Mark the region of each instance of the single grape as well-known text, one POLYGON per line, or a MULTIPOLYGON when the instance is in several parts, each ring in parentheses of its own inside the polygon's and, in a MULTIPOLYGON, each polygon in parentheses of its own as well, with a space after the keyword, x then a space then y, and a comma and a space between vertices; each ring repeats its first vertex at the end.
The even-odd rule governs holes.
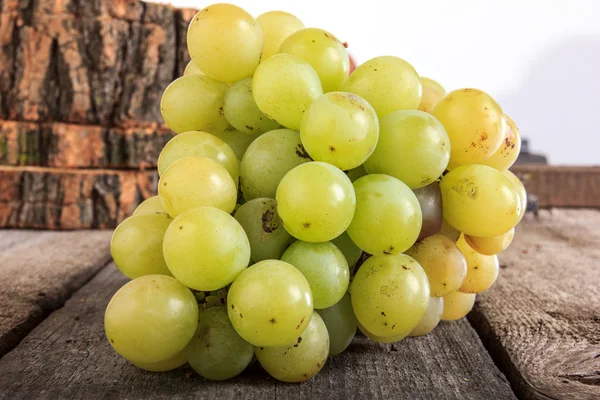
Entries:
POLYGON ((356 194, 356 211, 347 232, 354 243, 358 245, 362 250, 374 255, 397 254, 406 250, 414 244, 421 230, 422 224, 422 215, 419 203, 414 193, 401 181, 391 176, 376 174, 363 177, 353 183, 356 194))
POLYGON ((305 277, 309 283, 313 299, 315 309, 322 309, 330 307, 336 304, 344 295, 347 291, 349 283, 349 269, 348 264, 343 254, 335 245, 330 242, 316 243, 311 243, 300 241, 295 241, 284 253, 280 259, 298 268, 305 277))
POLYGON ((197 74, 189 74, 177 79, 169 85, 163 94, 161 101, 161 112, 164 120, 168 127, 176 133, 197 130, 215 134, 224 131, 229 125, 223 112, 225 94, 228 88, 226 84, 222 83, 203 75, 197 74))
POLYGON ((233 128, 231 128, 215 135, 223 141, 228 144, 235 154, 238 160, 241 161, 245 152, 251 143, 262 134, 250 135, 240 132, 233 128))
POLYGON ((284 176, 295 167, 311 160, 303 147, 298 132, 287 129, 278 129, 264 134, 251 143, 242 159, 241 166, 241 187, 245 200, 264 197, 269 198, 275 198, 277 187, 284 176))
POLYGON ((187 65, 184 71, 184 75, 196 74, 205 75, 196 65, 193 61, 190 61, 187 65))
POLYGON ((319 314, 315 312, 313 312, 310 322, 304 331, 299 335, 294 343, 286 346, 276 347, 255 347, 255 353, 257 358, 262 367, 272 376, 278 380, 285 382, 303 382, 308 380, 315 376, 323 367, 327 360, 329 349, 329 338, 326 326, 319 314))
POLYGON ((175 356, 182 351, 193 336, 198 318, 198 307, 195 299, 191 291, 173 277, 162 275, 148 275, 134 279, 127 283, 117 291, 107 306, 104 319, 105 332, 109 342, 116 352, 131 362, 143 364, 160 362, 175 356))
POLYGON ((296 130, 300 128, 301 120, 304 113, 313 100, 323 94, 321 83, 316 72, 307 62, 296 56, 288 54, 278 54, 263 61, 257 69, 254 76, 252 89, 256 103, 261 111, 270 118, 275 120, 285 127, 296 130))
POLYGON ((346 232, 345 232, 339 236, 331 241, 343 254, 347 261, 349 267, 353 267, 357 262, 362 255, 362 251, 352 240, 346 232))
POLYGON ((444 93, 442 94, 446 94, 446 91, 444 87, 438 82, 430 78, 425 77, 421 77, 421 82, 424 89, 426 87, 435 89, 438 91, 444 93))
POLYGON ((354 182, 358 179, 362 177, 367 175, 367 173, 365 169, 364 170, 364 165, 361 165, 361 166, 354 168, 350 170, 344 171, 352 182, 354 182))
POLYGON ((519 198, 519 203, 520 205, 518 221, 520 222, 524 216, 527 210, 527 193, 525 187, 521 181, 511 170, 506 170, 502 172, 513 184, 516 192, 519 198))
POLYGON ((248 201, 244 204, 235 212, 234 216, 244 229, 249 239, 251 250, 251 259, 256 262, 268 259, 280 259, 285 250, 291 242, 292 237, 284 228, 280 217, 277 212, 277 202, 273 199, 263 198, 259 198, 248 201))
POLYGON ((187 34, 187 45, 190 55, 200 70, 209 76, 222 82, 234 82, 252 76, 260 61, 263 44, 262 32, 255 19, 243 9, 231 4, 219 3, 207 7, 196 14, 190 23, 187 34))
POLYGON ((402 254, 391 256, 373 256, 366 261, 357 272, 351 285, 351 295, 352 305, 356 316, 361 325, 374 335, 387 338, 402 338, 409 334, 417 325, 425 313, 429 302, 430 291, 426 273, 417 261, 409 256, 402 254))
POLYGON ((144 214, 151 213, 151 214, 162 213, 167 214, 167 213, 162 204, 159 196, 153 196, 146 199, 141 203, 138 206, 134 211, 132 215, 144 214))
POLYGON ((444 298, 444 308, 440 320, 447 321, 459 320, 468 314, 472 309, 475 302, 476 294, 462 293, 457 291, 447 294, 444 298))
POLYGON ((225 96, 224 105, 224 111, 227 121, 236 129, 243 133, 254 135, 280 128, 280 124, 270 119, 263 113, 259 109, 254 99, 252 91, 252 78, 248 78, 237 82, 230 87, 225 96))
POLYGON ((406 254, 414 258, 422 267, 426 272, 430 286, 430 295, 436 297, 441 297, 460 288, 467 274, 467 262, 464 256, 454 242, 443 235, 438 234, 429 237, 420 242, 415 243, 415 245, 406 251, 406 254))
POLYGON ((349 293, 346 293, 339 302, 331 307, 325 309, 317 310, 317 312, 321 317, 326 325, 329 337, 329 357, 337 356, 347 349, 351 343, 355 335, 357 327, 356 317, 355 317, 349 293))
POLYGON ((117 227, 113 233, 110 247, 112 256, 116 265, 123 274, 132 279, 142 276, 160 274, 171 275, 164 258, 162 248, 164 234, 172 220, 166 213, 142 213, 127 218, 117 227))
POLYGON ((392 56, 384 56, 371 59, 356 68, 347 79, 341 90, 359 95, 371 104, 380 118, 394 111, 410 109, 417 109, 421 101, 422 91, 421 79, 413 67, 403 59, 392 56))
POLYGON ((348 53, 343 43, 332 34, 321 29, 313 28, 306 28, 298 31, 292 34, 285 39, 279 48, 278 53, 285 53, 297 56, 309 63, 314 68, 318 75, 322 84, 324 93, 340 90, 348 76, 350 63, 348 53))
POLYGON ((463 236, 456 244, 465 258, 467 263, 467 275, 458 291, 465 293, 480 293, 490 288, 497 279, 499 271, 499 262, 496 255, 489 256, 480 254, 474 250, 468 245, 463 236))
POLYGON ((414 189, 413 191, 419 202, 422 213, 422 227, 419 236, 417 240, 422 240, 440 232, 443 222, 441 193, 438 182, 434 182, 426 186, 418 189, 414 189))
POLYGON ((352 184, 346 175, 339 169, 329 164, 321 162, 309 162, 296 167, 286 174, 278 186, 276 196, 279 214, 284 223, 285 229, 296 238, 309 242, 323 242, 331 240, 342 234, 351 222, 355 211, 356 199, 352 184))
POLYGON ((293 33, 304 28, 303 22, 293 15, 282 11, 271 11, 262 14, 256 18, 256 20, 262 30, 264 42, 263 51, 261 61, 266 59, 277 53, 278 49, 286 38, 293 33))
POLYGON ((230 287, 227 300, 229 317, 235 329, 242 338, 256 346, 288 346, 296 343, 298 336, 302 334, 310 322, 313 309, 313 302, 309 283, 299 270, 286 262, 275 260, 266 260, 257 263, 247 269, 240 274, 230 287))
POLYGON ((421 102, 418 108, 420 110, 431 114, 436 104, 445 96, 446 92, 444 88, 437 82, 429 78, 421 77, 422 89, 423 87, 421 102))
POLYGON ((362 326, 359 321, 357 325, 359 330, 372 341, 378 343, 388 344, 393 343, 400 341, 406 337, 406 335, 399 335, 395 336, 387 337, 378 336, 370 332, 362 326))
POLYGON ((232 216, 221 210, 210 207, 198 207, 182 213, 175 219, 165 233, 163 245, 164 257, 171 273, 181 282, 187 286, 196 290, 209 291, 223 288, 232 282, 249 264, 251 251, 248 239, 242 227, 232 216))
POLYGON ((498 150, 489 158, 481 163, 502 171, 506 170, 514 164, 517 159, 520 152, 521 144, 521 138, 519 130, 514 121, 509 117, 505 115, 506 123, 506 128, 503 142, 498 150))
POLYGON ((196 331, 186 349, 187 360, 192 368, 203 377, 210 380, 224 380, 232 378, 240 374, 250 363, 254 355, 254 347, 239 336, 231 324, 225 307, 214 307, 200 313, 196 331))
POLYGON ((454 242, 458 241, 461 235, 461 232, 456 229, 449 224, 444 218, 442 221, 442 225, 441 229, 439 233, 444 236, 448 238, 454 242))
POLYGON ((481 254, 489 256, 498 254, 508 248, 514 237, 515 230, 514 228, 504 234, 492 237, 485 238, 473 236, 465 235, 464 238, 471 248, 481 254))
POLYGON ((237 186, 228 171, 219 163, 209 158, 193 156, 180 159, 172 163, 168 169, 163 172, 158 185, 158 192, 164 207, 170 215, 174 217, 187 210, 202 206, 216 207, 229 213, 233 212, 237 199, 237 186))
POLYGON ((444 307, 444 301, 442 297, 430 297, 429 304, 424 316, 420 321, 416 328, 408 335, 413 337, 418 336, 423 336, 429 333, 439 324, 444 307))
POLYGON ((186 357, 185 350, 183 350, 168 359, 156 362, 146 363, 131 363, 136 367, 147 371, 154 372, 164 372, 176 369, 184 365, 187 361, 186 357))
POLYGON ((375 111, 365 100, 354 94, 341 92, 330 92, 314 100, 303 116, 300 131, 301 140, 308 153, 314 160, 327 162, 334 165, 343 170, 347 170, 359 167, 374 152, 379 136, 379 122, 375 111))
POLYGON ((487 166, 475 164, 459 166, 446 174, 442 179, 440 185, 444 217, 453 227, 466 234, 483 237, 490 237, 502 234, 510 230, 518 223, 521 210, 520 200, 513 183, 501 172, 487 166))

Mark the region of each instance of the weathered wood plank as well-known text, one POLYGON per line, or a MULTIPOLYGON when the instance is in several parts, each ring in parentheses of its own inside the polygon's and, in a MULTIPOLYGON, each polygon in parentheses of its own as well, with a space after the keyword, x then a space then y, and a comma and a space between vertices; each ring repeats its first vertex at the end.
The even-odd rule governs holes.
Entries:
POLYGON ((524 399, 600 399, 600 212, 592 210, 541 210, 539 219, 529 218, 518 229, 512 246, 500 256, 502 269, 498 280, 493 288, 479 296, 474 310, 469 317, 497 364, 509 379, 515 392, 524 399))
POLYGON ((455 323, 444 323, 429 336, 422 338, 408 339, 394 346, 384 346, 373 344, 363 337, 357 338, 348 351, 339 357, 329 361, 317 377, 305 384, 293 385, 280 383, 271 378, 255 363, 242 376, 227 382, 215 382, 205 381, 188 368, 161 374, 148 373, 137 369, 118 357, 107 342, 103 330, 103 312, 112 295, 127 280, 112 265, 102 271, 67 302, 64 308, 54 313, 35 329, 17 348, 0 360, 0 394, 12 400, 27 398, 47 399, 68 398, 105 399, 123 398, 136 399, 322 399, 381 399, 400 398, 423 399, 514 399, 514 395, 502 374, 497 370, 475 333, 466 321, 455 323))
POLYGON ((0 234, 0 302, 0 358, 19 343, 25 336, 50 313, 63 305, 66 300, 110 260, 109 244, 111 231, 61 232, 43 232, 2 230, 0 234))

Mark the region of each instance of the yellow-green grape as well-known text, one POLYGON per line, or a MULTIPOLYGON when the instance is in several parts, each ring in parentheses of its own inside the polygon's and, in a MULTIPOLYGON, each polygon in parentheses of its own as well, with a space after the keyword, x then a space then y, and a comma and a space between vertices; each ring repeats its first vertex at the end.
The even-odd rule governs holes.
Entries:
POLYGON ((298 132, 287 129, 279 129, 265 133, 251 143, 245 153, 241 163, 241 188, 245 200, 264 197, 269 198, 275 198, 277 187, 285 175, 296 166, 311 161, 302 144, 298 132))
POLYGON ((288 36, 279 48, 278 53, 285 53, 297 56, 308 62, 316 71, 321 81, 324 93, 340 90, 348 76, 350 64, 348 53, 343 43, 333 35, 325 30, 314 28, 307 28, 298 31, 288 36))
POLYGON ((258 109, 252 93, 252 78, 248 78, 237 82, 230 87, 225 96, 224 109, 225 116, 227 120, 233 127, 241 132, 252 135, 259 134, 279 128, 280 124, 270 119, 258 109))
POLYGON ((444 307, 444 301, 442 297, 430 297, 429 304, 424 316, 420 321, 416 328, 414 328, 409 335, 411 337, 427 335, 429 333, 439 324, 444 307))
POLYGON ((441 234, 437 234, 429 237, 420 242, 415 243, 415 245, 405 252, 412 257, 420 264, 427 274, 430 286, 431 296, 437 297, 441 297, 460 288, 467 274, 467 262, 464 256, 454 242, 441 234))
POLYGON ((191 367, 201 376, 210 380, 224 380, 232 378, 240 374, 250 363, 254 355, 254 347, 239 336, 231 324, 226 307, 213 307, 200 313, 197 328, 194 336, 186 348, 187 359, 191 367))
POLYGON ((225 94, 228 88, 226 84, 222 83, 203 75, 195 74, 190 74, 179 78, 170 84, 163 94, 161 101, 161 112, 164 120, 168 127, 176 133, 196 130, 212 133, 220 133, 229 126, 223 111, 225 94))
POLYGON ((323 94, 321 83, 316 72, 307 62, 296 56, 288 54, 278 54, 263 61, 257 69, 254 76, 252 89, 256 103, 259 109, 270 118, 275 120, 285 127, 296 130, 300 128, 302 116, 312 101, 323 94))
POLYGON ((227 300, 229 317, 235 329, 242 338, 256 346, 287 346, 296 344, 298 338, 309 324, 313 310, 313 302, 309 284, 300 271, 288 263, 277 260, 266 260, 255 264, 241 273, 230 287, 227 300))
POLYGON ((422 89, 423 87, 421 102, 418 108, 420 110, 431 114, 436 104, 445 96, 446 92, 444 88, 437 82, 429 78, 421 77, 422 89))
POLYGON ((222 82, 234 82, 252 76, 260 61, 263 45, 263 39, 261 30, 256 20, 244 10, 232 4, 221 3, 206 7, 195 15, 189 26, 187 34, 187 46, 191 57, 201 71, 207 75, 222 82))
POLYGON ((421 81, 423 88, 427 88, 426 87, 435 89, 443 94, 446 94, 446 91, 444 87, 438 82, 430 78, 425 77, 421 77, 421 81))
POLYGON ((349 267, 353 267, 357 262, 361 256, 362 251, 352 240, 346 232, 332 240, 331 241, 343 254, 347 261, 349 267))
POLYGON ((442 195, 443 215, 447 222, 455 228, 465 234, 482 237, 492 237, 505 233, 514 227, 518 222, 522 206, 514 184, 502 172, 487 166, 476 164, 459 166, 446 174, 441 180, 440 187, 442 195))
POLYGON ((248 237, 251 248, 251 259, 256 262, 268 259, 280 259, 285 250, 292 241, 291 235, 284 229, 283 224, 277 212, 277 203, 274 199, 264 198, 259 198, 248 201, 244 204, 235 212, 234 216, 244 229, 248 237))
POLYGON ((402 335, 387 337, 378 336, 370 332, 366 329, 358 322, 357 326, 360 331, 372 341, 378 343, 388 344, 393 343, 400 341, 406 337, 406 335, 402 335))
POLYGON ((433 110, 433 114, 445 127, 451 141, 451 162, 459 165, 481 163, 489 158, 499 149, 504 137, 506 126, 506 122, 503 111, 493 98, 485 92, 475 89, 459 89, 451 92, 438 102, 433 110))
POLYGON ((237 199, 237 186, 228 171, 219 163, 209 158, 193 156, 180 159, 172 163, 168 169, 164 171, 159 181, 158 192, 164 207, 170 215, 174 217, 187 210, 202 206, 215 207, 230 213, 234 210, 237 199))
POLYGON ((473 236, 464 235, 464 238, 471 248, 473 248, 478 253, 489 256, 498 254, 508 248, 514 237, 515 230, 514 228, 504 234, 492 237, 485 238, 473 236))
POLYGON ((131 363, 136 367, 147 371, 154 372, 164 372, 176 369, 184 365, 187 361, 186 357, 185 350, 182 350, 174 356, 162 361, 147 363, 131 363))
POLYGON ((362 177, 367 175, 367 173, 363 165, 357 167, 350 170, 344 171, 352 182, 354 182, 358 179, 362 177))
POLYGON ((402 254, 391 256, 373 256, 366 261, 357 272, 351 285, 351 298, 354 311, 359 323, 371 333, 377 336, 387 338, 402 338, 406 336, 416 327, 426 311, 429 301, 430 291, 426 273, 416 260, 409 256, 402 254))
POLYGON ((351 343, 355 335, 357 327, 356 317, 355 317, 349 293, 346 293, 339 302, 331 307, 325 309, 317 310, 317 312, 321 317, 326 325, 329 337, 329 357, 333 357, 338 355, 345 351, 351 343))
POLYGON ((458 320, 466 316, 472 309, 475 302, 476 294, 464 293, 456 291, 444 296, 444 309, 441 316, 441 320, 446 321, 451 321, 458 320))
POLYGON ((417 109, 421 101, 422 91, 421 79, 413 67, 403 59, 392 56, 382 56, 366 61, 352 72, 342 87, 343 91, 354 93, 362 97, 372 105, 380 118, 394 111, 409 109, 417 109))
POLYGON ((448 238, 454 242, 458 241, 461 235, 461 232, 456 229, 449 224, 444 218, 442 221, 442 225, 441 229, 439 233, 444 236, 448 238))
POLYGON ((208 207, 198 207, 182 213, 175 219, 165 233, 163 245, 164 256, 170 271, 178 280, 187 286, 196 290, 209 291, 223 288, 232 282, 249 264, 251 251, 248 239, 241 225, 229 214, 216 208, 208 207))
POLYGON ((251 143, 262 134, 250 135, 240 132, 233 128, 229 128, 222 132, 214 135, 223 141, 228 144, 235 154, 237 158, 241 161, 245 152, 251 143))
POLYGON ((160 362, 175 356, 183 350, 192 337, 196 328, 198 317, 198 308, 195 298, 189 289, 172 277, 163 275, 147 275, 135 279, 127 283, 117 291, 107 306, 104 319, 105 332, 109 342, 116 352, 131 362, 143 364, 160 362))
POLYGON ((356 194, 356 209, 353 220, 347 230, 348 235, 362 250, 374 255, 395 254, 402 253, 413 245, 418 238, 422 225, 422 212, 417 198, 410 188, 396 178, 387 175, 376 174, 363 177, 354 182, 353 186, 356 194))
POLYGON ((290 234, 298 239, 308 242, 323 242, 331 240, 342 234, 348 227, 354 215, 356 204, 356 198, 353 186, 348 178, 341 170, 329 164, 321 162, 309 162, 296 167, 286 174, 277 188, 276 199, 278 203, 278 211, 286 229, 290 234))
POLYGON ((277 53, 278 49, 286 38, 293 33, 304 28, 302 21, 295 16, 289 13, 281 11, 271 11, 262 14, 256 18, 256 20, 262 30, 264 43, 261 61, 266 59, 277 53))
POLYGON ((327 162, 334 165, 343 170, 348 170, 359 167, 373 152, 378 142, 379 134, 379 122, 376 114, 372 107, 362 98, 354 94, 341 92, 329 92, 312 102, 303 117, 300 129, 301 140, 308 153, 314 160, 327 162))
POLYGON ((217 137, 208 133, 199 131, 191 131, 177 135, 167 143, 161 152, 158 159, 158 172, 161 176, 167 168, 174 162, 182 158, 192 156, 204 157, 212 159, 222 165, 229 173, 234 181, 238 183, 239 175, 239 162, 233 150, 223 141, 217 137))
POLYGON ((338 303, 347 291, 349 283, 349 276, 350 274, 348 264, 342 252, 331 242, 311 243, 300 241, 296 241, 282 255, 281 260, 286 262, 296 267, 305 277, 309 283, 313 299, 314 309, 322 309, 330 307, 338 303))
POLYGON ((153 196, 148 198, 138 205, 138 206, 134 211, 132 215, 144 214, 151 213, 151 214, 162 213, 166 214, 167 213, 162 204, 159 196, 153 196))
POLYGON ((142 276, 158 274, 171 275, 164 258, 162 248, 164 234, 172 220, 166 213, 143 213, 126 218, 114 231, 110 245, 111 253, 116 265, 123 274, 132 279, 142 276))
POLYGON ((511 170, 506 170, 502 172, 513 184, 515 190, 519 198, 519 202, 520 206, 519 215, 518 221, 520 222, 524 216, 526 212, 527 208, 527 193, 525 187, 521 181, 511 170))
POLYGON ((506 123, 506 129, 504 139, 499 149, 489 158, 481 163, 502 171, 506 170, 512 166, 519 156, 521 145, 521 138, 519 130, 514 121, 509 117, 505 115, 506 123))
POLYGON ((196 74, 205 75, 196 65, 193 61, 190 61, 187 65, 184 71, 184 75, 196 74))
POLYGON ((467 274, 459 290, 461 293, 480 293, 490 288, 497 279, 499 271, 499 263, 498 258, 495 254, 490 256, 481 254, 477 252, 469 246, 463 236, 456 244, 466 259, 467 265, 467 274))
POLYGON ((327 328, 322 319, 317 312, 313 312, 310 322, 303 332, 299 334, 295 342, 286 346, 274 347, 255 347, 255 354, 260 364, 268 373, 279 381, 288 382, 303 382, 308 380, 315 376, 323 367, 327 361, 329 350, 329 338, 327 328))
POLYGON ((439 178, 446 168, 450 155, 450 141, 442 124, 433 116, 424 112, 416 110, 401 110, 389 114, 381 119, 379 142, 374 152, 365 163, 365 169, 370 174, 386 174, 396 177, 413 189, 419 188, 430 184, 439 178))

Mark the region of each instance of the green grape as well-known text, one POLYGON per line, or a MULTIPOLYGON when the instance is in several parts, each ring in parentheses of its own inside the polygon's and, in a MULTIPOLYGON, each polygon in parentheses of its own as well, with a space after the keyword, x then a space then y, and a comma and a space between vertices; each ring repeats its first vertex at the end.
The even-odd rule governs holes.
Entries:
POLYGON ((164 256, 170 271, 181 282, 192 289, 207 291, 223 288, 229 284, 248 266, 250 258, 250 244, 242 227, 232 216, 221 210, 210 207, 197 207, 180 214, 166 231, 163 244, 164 256))
POLYGON ((421 101, 422 91, 421 79, 413 67, 407 62, 400 58, 392 56, 383 56, 371 59, 356 68, 350 75, 342 87, 343 91, 354 93, 362 97, 372 105, 380 118, 394 111, 410 109, 417 109, 421 101))
POLYGON ((521 144, 521 139, 519 130, 514 121, 509 117, 505 115, 506 123, 506 129, 504 139, 499 149, 489 158, 481 163, 502 171, 506 170, 512 166, 517 159, 520 152, 521 144))
POLYGON ((468 245, 478 253, 489 256, 498 254, 508 248, 514 237, 515 230, 514 228, 504 234, 492 237, 485 238, 473 236, 465 235, 464 238, 468 245))
POLYGON ((457 291, 450 293, 443 297, 444 301, 444 308, 440 320, 447 321, 459 320, 468 314, 472 309, 475 302, 476 294, 462 293, 457 291))
POLYGON ((316 243, 310 243, 301 241, 297 241, 290 246, 284 253, 280 259, 298 268, 305 277, 309 283, 313 299, 315 309, 322 309, 330 307, 336 304, 344 295, 347 291, 349 283, 349 269, 348 264, 343 254, 335 245, 330 242, 316 243))
POLYGON ((254 347, 239 336, 231 324, 225 307, 214 307, 200 313, 197 328, 194 336, 186 348, 187 359, 191 367, 201 376, 210 380, 224 380, 232 378, 240 374, 250 363, 254 355, 254 347))
POLYGON ((202 206, 216 207, 230 213, 234 210, 237 199, 237 186, 228 172, 221 164, 209 158, 193 156, 183 158, 173 162, 160 178, 158 192, 164 207, 170 215, 174 217, 187 210, 202 206))
POLYGON ((219 3, 206 7, 195 15, 190 24, 187 34, 187 45, 190 55, 200 70, 209 76, 222 82, 234 82, 252 76, 260 61, 263 45, 263 39, 261 30, 254 18, 244 10, 232 4, 219 3))
POLYGON ((427 335, 429 333, 439 324, 444 307, 444 299, 441 297, 430 297, 429 304, 424 316, 420 321, 416 328, 414 328, 409 335, 411 337, 427 335))
POLYGON ((277 203, 274 199, 262 198, 257 198, 249 201, 242 205, 234 214, 235 219, 239 222, 245 231, 249 240, 251 249, 251 259, 256 262, 268 259, 280 259, 285 250, 291 242, 292 237, 284 228, 281 220, 277 212, 277 203))
POLYGON ((330 92, 314 100, 303 116, 300 131, 301 140, 308 153, 314 160, 327 162, 336 166, 341 169, 347 170, 359 167, 374 152, 379 136, 379 124, 377 116, 372 107, 363 99, 351 93, 335 92, 330 92))
POLYGON ((445 219, 442 219, 442 226, 440 231, 438 232, 442 235, 448 238, 454 242, 458 241, 461 235, 461 232, 456 229, 449 224, 445 219))
POLYGON ((433 114, 445 127, 451 142, 451 162, 455 164, 473 164, 480 163, 491 157, 499 149, 504 137, 506 123, 503 111, 493 98, 486 93, 476 89, 459 89, 451 92, 438 102, 433 110, 433 114))
POLYGON ((436 104, 445 96, 446 92, 444 88, 437 82, 431 79, 425 77, 421 77, 421 81, 423 89, 422 94, 421 102, 418 108, 421 111, 426 112, 431 114, 436 104))
POLYGON ((296 238, 307 242, 323 242, 331 240, 342 234, 348 227, 353 217, 356 204, 356 198, 352 184, 346 175, 339 169, 329 164, 321 162, 309 162, 296 167, 286 174, 278 186, 276 196, 279 214, 287 231, 296 238))
POLYGON ((263 51, 261 61, 266 59, 277 53, 278 49, 286 38, 293 33, 304 28, 303 22, 293 15, 282 11, 271 11, 262 14, 256 18, 256 20, 262 30, 264 42, 263 51))
POLYGON ((353 267, 358 261, 362 254, 362 250, 355 244, 346 232, 345 232, 330 241, 342 252, 348 263, 349 267, 353 267))
POLYGON ((497 279, 499 271, 499 263, 497 255, 483 255, 477 252, 468 245, 463 236, 456 244, 466 259, 467 265, 467 274, 461 286, 458 290, 463 293, 480 293, 490 288, 497 279))
POLYGON ((305 61, 298 57, 287 54, 278 54, 263 61, 257 69, 254 76, 252 89, 257 106, 267 117, 275 120, 285 127, 296 130, 300 128, 302 116, 312 101, 323 94, 321 83, 315 70, 305 61))
POLYGON ((347 232, 352 240, 364 251, 372 255, 395 254, 402 253, 414 244, 421 230, 422 224, 422 212, 417 198, 410 188, 398 179, 387 175, 373 174, 359 179, 353 184, 356 194, 356 211, 347 232))
POLYGON ((159 196, 153 196, 148 198, 138 205, 138 207, 134 210, 133 215, 152 213, 153 214, 158 213, 162 213, 166 214, 167 213, 162 204, 159 196))
POLYGON ((184 365, 187 361, 186 357, 185 350, 183 350, 168 359, 156 362, 144 363, 131 363, 138 368, 152 372, 164 372, 176 369, 184 365))
POLYGON ((378 336, 370 332, 362 326, 359 321, 357 326, 360 331, 372 341, 378 343, 388 344, 397 342, 405 338, 407 336, 405 335, 399 335, 395 336, 387 337, 378 336))
POLYGON ((386 174, 396 177, 413 189, 419 188, 430 184, 439 178, 446 168, 450 155, 450 141, 442 124, 433 116, 424 112, 416 110, 401 110, 389 114, 381 119, 379 142, 374 152, 365 163, 365 169, 370 174, 386 174))
POLYGON ((391 256, 374 256, 365 261, 357 272, 351 285, 351 297, 353 309, 360 324, 374 335, 386 338, 402 338, 408 335, 417 325, 425 313, 429 301, 430 291, 426 273, 416 260, 409 256, 402 254, 391 256))
POLYGON ((177 79, 169 85, 163 94, 161 101, 161 112, 164 120, 168 127, 176 133, 196 130, 212 133, 219 133, 226 129, 229 125, 223 114, 224 97, 228 87, 227 85, 200 74, 189 74, 177 79))
POLYGON ((502 172, 513 184, 515 190, 519 198, 519 204, 520 204, 518 221, 520 222, 524 216, 526 212, 527 208, 527 193, 525 187, 521 181, 511 170, 506 170, 502 172))
POLYGON ((277 188, 283 177, 293 168, 311 160, 301 142, 298 132, 287 129, 278 129, 264 134, 251 143, 245 153, 241 163, 241 187, 245 200, 264 197, 269 198, 275 198, 277 188))
POLYGON ((247 341, 256 346, 286 346, 296 343, 298 336, 302 334, 309 323, 313 310, 313 302, 309 284, 300 271, 288 263, 277 260, 266 260, 257 263, 247 269, 240 274, 230 287, 227 300, 229 317, 236 331, 247 341))
POLYGON ((306 28, 298 31, 288 36, 283 42, 279 48, 278 53, 285 53, 297 56, 309 63, 316 71, 321 81, 324 93, 340 90, 348 76, 350 64, 348 53, 343 43, 332 34, 321 29, 313 28, 306 28))
POLYGON ((422 240, 440 232, 443 222, 441 194, 438 181, 421 188, 413 190, 419 202, 422 213, 422 227, 419 236, 417 240, 422 240))
POLYGON ((190 61, 187 65, 184 71, 184 77, 185 75, 196 74, 205 75, 196 65, 193 61, 190 61))
POLYGON ((236 129, 243 133, 253 135, 262 133, 279 128, 280 124, 270 119, 258 109, 252 93, 252 78, 248 78, 237 82, 230 87, 225 96, 224 111, 227 121, 236 129))
POLYGON ((162 248, 164 234, 172 220, 166 213, 142 213, 127 218, 117 227, 113 233, 110 247, 112 256, 116 265, 123 274, 132 279, 142 276, 158 274, 171 275, 164 258, 162 248))
POLYGON ((327 328, 322 319, 317 312, 313 312, 310 322, 304 331, 299 335, 294 343, 286 346, 274 347, 255 347, 255 353, 257 358, 262 367, 272 376, 278 380, 285 382, 303 382, 308 380, 315 376, 323 367, 327 361, 329 349, 329 338, 327 328))
POLYGON ((105 332, 110 344, 118 354, 133 363, 145 364, 163 361, 175 356, 182 351, 193 336, 198 318, 198 308, 195 298, 189 289, 172 277, 161 275, 148 275, 134 279, 127 283, 117 291, 107 306, 104 319, 105 332))
POLYGON ((354 182, 358 179, 362 177, 367 175, 367 173, 363 165, 357 167, 347 171, 344 171, 352 182, 354 182))
POLYGON ((423 88, 432 88, 440 92, 445 95, 446 91, 442 85, 438 82, 430 78, 425 77, 421 77, 421 81, 423 88))
POLYGON ((250 135, 240 132, 233 128, 231 128, 215 135, 227 144, 228 144, 235 154, 238 160, 242 160, 244 154, 251 143, 262 134, 250 135))
POLYGON ((212 159, 222 165, 230 174, 234 182, 238 182, 239 176, 239 162, 234 152, 224 141, 213 135, 204 132, 196 131, 189 131, 176 136, 167 143, 161 152, 158 161, 158 172, 161 176, 167 168, 174 162, 182 158, 192 156, 204 157, 212 159))
POLYGON ((497 236, 508 231, 518 223, 521 210, 521 205, 514 184, 501 172, 490 167, 476 164, 459 166, 446 174, 442 179, 440 185, 444 217, 449 224, 463 233, 474 236, 487 237, 497 236))
POLYGON ((329 357, 333 357, 338 355, 345 351, 351 343, 355 335, 357 327, 356 318, 352 306, 350 295, 346 293, 339 302, 331 307, 324 309, 316 310, 321 317, 326 325, 329 337, 329 357))

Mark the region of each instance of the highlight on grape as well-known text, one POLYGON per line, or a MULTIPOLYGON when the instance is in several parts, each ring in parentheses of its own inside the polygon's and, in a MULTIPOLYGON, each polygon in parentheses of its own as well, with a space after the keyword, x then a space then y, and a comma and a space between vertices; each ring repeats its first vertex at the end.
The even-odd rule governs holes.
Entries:
POLYGON ((220 3, 203 8, 191 21, 186 39, 191 60, 183 75, 166 88, 160 105, 164 121, 176 135, 164 148, 158 160, 158 195, 147 199, 114 231, 110 249, 116 265, 131 281, 118 290, 105 311, 105 333, 115 351, 138 368, 158 372, 178 368, 187 363, 206 380, 226 380, 241 374, 254 359, 273 377, 284 382, 301 382, 312 378, 334 357, 349 349, 358 330, 375 342, 392 343, 428 334, 442 321, 460 320, 472 309, 477 294, 490 289, 500 273, 497 254, 509 247, 527 204, 525 187, 509 169, 519 154, 521 138, 517 125, 490 95, 478 89, 466 88, 448 91, 435 80, 421 76, 405 59, 388 55, 370 59, 355 68, 343 41, 327 30, 306 27, 296 16, 278 10, 255 17, 235 5, 220 3))

